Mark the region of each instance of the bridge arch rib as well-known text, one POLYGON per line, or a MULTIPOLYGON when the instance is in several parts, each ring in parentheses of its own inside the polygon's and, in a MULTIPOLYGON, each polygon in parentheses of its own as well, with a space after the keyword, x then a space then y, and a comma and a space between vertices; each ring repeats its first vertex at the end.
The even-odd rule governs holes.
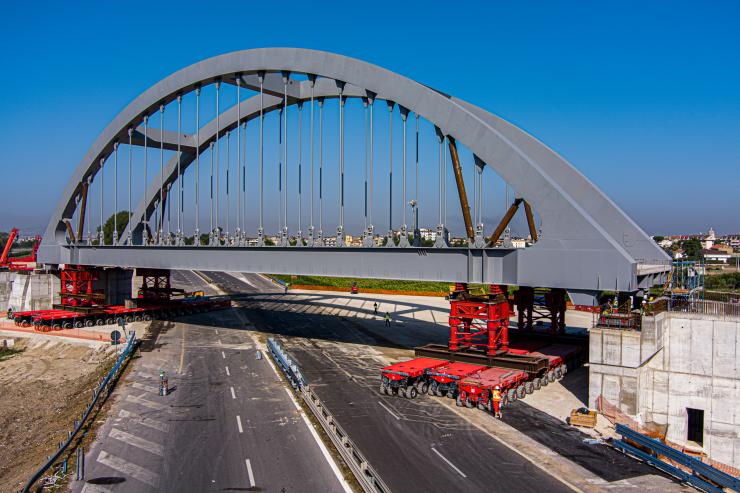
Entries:
MULTIPOLYGON (((404 107, 423 117, 470 150, 497 173, 539 211, 542 222, 542 240, 532 247, 517 253, 514 278, 529 285, 557 286, 561 268, 553 269, 549 260, 560 255, 571 269, 585 271, 571 276, 570 288, 593 289, 597 283, 604 288, 631 290, 638 288, 639 267, 646 262, 661 263, 668 258, 637 225, 596 187, 571 165, 547 147, 517 127, 475 106, 374 65, 344 56, 319 51, 287 48, 268 48, 235 52, 208 59, 180 70, 148 89, 125 108, 98 137, 71 177, 48 224, 41 250, 41 258, 51 263, 59 263, 66 257, 60 251, 77 248, 66 244, 64 218, 72 217, 82 184, 100 170, 100 159, 111 155, 115 141, 126 142, 129 128, 136 128, 145 116, 154 113, 159 107, 196 88, 218 80, 228 82, 240 75, 246 83, 254 83, 255 74, 263 72, 277 76, 283 71, 316 75, 326 87, 326 97, 331 96, 333 81, 346 82, 347 97, 363 97, 370 93, 404 107), (599 266, 611 262, 611 267, 599 266)), ((306 83, 296 81, 290 86, 289 103, 307 99, 306 83)), ((236 125, 236 109, 223 113, 225 127, 236 125)), ((146 214, 153 204, 149 193, 135 213, 146 214)), ((207 127, 201 128, 202 142, 215 138, 215 130, 207 127)), ((254 109, 245 107, 241 119, 254 117, 254 109)), ((192 142, 183 148, 193 149, 192 142)), ((254 104, 246 100, 241 105, 254 104)))

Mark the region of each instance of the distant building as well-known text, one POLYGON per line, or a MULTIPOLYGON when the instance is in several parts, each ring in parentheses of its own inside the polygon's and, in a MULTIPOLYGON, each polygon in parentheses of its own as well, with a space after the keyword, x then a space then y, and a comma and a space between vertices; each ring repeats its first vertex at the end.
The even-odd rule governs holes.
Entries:
POLYGON ((713 247, 716 240, 716 235, 714 230, 710 227, 708 234, 702 239, 702 246, 703 248, 708 250, 712 248, 713 247))
POLYGON ((420 231, 420 235, 422 239, 422 240, 429 241, 435 241, 437 236, 437 232, 436 229, 425 228, 421 228, 420 231))
POLYGON ((727 264, 732 255, 723 251, 715 249, 706 250, 706 249, 701 252, 706 262, 721 263, 727 264))

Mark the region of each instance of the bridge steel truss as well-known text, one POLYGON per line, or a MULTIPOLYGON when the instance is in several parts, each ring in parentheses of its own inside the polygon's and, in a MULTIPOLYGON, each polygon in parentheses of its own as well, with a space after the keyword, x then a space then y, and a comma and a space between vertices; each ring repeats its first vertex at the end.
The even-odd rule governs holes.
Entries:
MULTIPOLYGON (((38 255, 41 263, 173 269, 198 269, 462 282, 494 283, 567 289, 576 303, 590 304, 593 295, 602 290, 632 292, 664 280, 671 260, 636 223, 568 162, 526 132, 479 107, 372 64, 332 53, 295 48, 267 48, 234 52, 204 60, 172 74, 144 92, 119 113, 94 142, 68 182, 47 227, 38 255), (299 233, 308 246, 289 246, 286 197, 278 246, 265 246, 261 204, 258 246, 247 246, 242 205, 237 206, 236 232, 225 238, 219 230, 210 230, 207 244, 187 245, 183 242, 182 193, 178 179, 215 143, 252 120, 260 121, 260 143, 264 114, 278 111, 281 118, 281 139, 287 139, 287 108, 297 106, 300 111, 312 111, 328 98, 339 98, 341 117, 346 99, 359 97, 370 111, 372 149, 372 105, 385 100, 392 119, 396 106, 404 123, 404 152, 407 119, 411 112, 435 125, 440 145, 440 168, 444 142, 449 144, 470 246, 453 248, 441 240, 446 232, 441 205, 437 241, 433 249, 407 244, 405 217, 398 249, 372 247, 373 224, 366 224, 363 247, 339 248, 324 246, 325 232, 315 229, 313 214, 308 234, 299 233), (160 179, 149 184, 141 201, 130 215, 129 230, 108 244, 103 239, 82 241, 91 182, 110 158, 118 167, 118 146, 124 144, 176 152, 166 165, 160 161, 160 179), (497 243, 504 221, 490 238, 483 241, 480 223, 474 233, 459 167, 456 142, 470 150, 480 171, 489 166, 517 193, 508 218, 523 201, 534 244, 526 248, 512 248, 497 243), (212 84, 218 91, 223 83, 259 92, 224 111, 189 135, 180 132, 179 106, 183 96, 194 92, 199 103, 201 89, 212 84), (178 132, 149 127, 149 119, 175 101, 178 106, 178 132), (177 229, 174 235, 162 231, 167 200, 169 194, 178 194, 177 229), (536 209, 541 221, 540 231, 535 230, 530 208, 536 209), (75 211, 78 217, 77 233, 72 226, 75 211), (299 73, 305 78, 290 78, 299 73)), ((338 246, 344 246, 344 147, 339 158, 341 177, 341 216, 337 230, 338 246)), ((477 178, 474 219, 481 222, 481 178, 477 178)), ((200 208, 197 204, 195 236, 198 244, 200 208)), ((287 169, 287 144, 281 148, 287 169)), ((281 172, 287 195, 287 174, 281 172)), ((392 205, 388 225, 393 226, 392 205)))

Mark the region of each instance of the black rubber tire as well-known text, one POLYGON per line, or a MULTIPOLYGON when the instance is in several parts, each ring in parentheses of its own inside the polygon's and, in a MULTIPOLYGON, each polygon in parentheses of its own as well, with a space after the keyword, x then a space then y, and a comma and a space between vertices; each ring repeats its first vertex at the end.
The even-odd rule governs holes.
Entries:
POLYGON ((108 325, 112 325, 116 322, 115 321, 113 318, 109 317, 105 319, 105 324, 108 325))
POLYGON ((568 364, 564 363, 561 367, 561 372, 563 376, 567 374, 568 370, 568 364))
POLYGON ((532 382, 527 382, 524 384, 525 392, 528 394, 532 394, 534 391, 534 386, 532 382))
POLYGON ((83 327, 83 322, 79 320, 74 322, 74 327, 79 329, 83 327))
POLYGON ((508 398, 508 401, 513 402, 517 400, 517 394, 516 389, 512 388, 513 389, 509 389, 506 394, 508 398))
POLYGON ((462 407, 462 401, 460 397, 458 396, 456 400, 456 403, 457 407, 462 407))
POLYGON ((381 383, 379 389, 379 393, 382 395, 386 393, 385 391, 386 387, 386 386, 381 383))
POLYGON ((549 383, 549 381, 547 377, 547 374, 545 374, 540 378, 540 382, 542 387, 546 387, 549 383))
POLYGON ((51 327, 52 329, 57 330, 61 329, 61 325, 57 323, 55 323, 51 325, 51 327))
POLYGON ((65 322, 62 324, 62 328, 67 329, 71 329, 72 327, 72 323, 70 322, 65 322))
POLYGON ((541 385, 541 380, 539 377, 535 377, 532 381, 533 386, 534 390, 538 390, 541 388, 542 384, 541 385))
POLYGON ((485 410, 485 406, 483 404, 481 399, 479 399, 477 403, 477 407, 479 410, 483 411, 485 410))
POLYGON ((471 410, 474 406, 473 402, 469 399, 469 398, 465 400, 465 404, 467 408, 471 408, 471 410))
POLYGON ((150 314, 147 314, 143 315, 143 320, 146 321, 150 321, 152 320, 152 316, 150 314))
POLYGON ((95 321, 95 323, 97 326, 101 326, 105 325, 105 321, 101 318, 97 318, 95 321))
POLYGON ((427 394, 429 390, 429 385, 427 382, 423 382, 420 387, 420 392, 423 394, 427 394))
POLYGON ((550 383, 554 382, 556 380, 555 373, 555 372, 551 370, 551 371, 548 372, 547 377, 550 383))
POLYGON ((134 315, 134 320, 135 322, 139 322, 142 321, 142 317, 140 315, 136 315, 135 317, 134 315))
POLYGON ((134 318, 130 315, 126 315, 124 318, 125 323, 132 323, 133 319, 134 318))
POLYGON ((94 321, 91 319, 89 319, 85 321, 85 326, 88 327, 93 327, 94 325, 94 321))
POLYGON ((557 367, 554 371, 555 378, 558 380, 562 378, 563 376, 562 368, 561 367, 557 367))
POLYGON ((526 395, 526 390, 524 386, 525 385, 520 385, 516 390, 517 398, 519 399, 523 399, 526 395))
POLYGON ((406 388, 405 396, 409 399, 414 399, 417 397, 418 393, 416 387, 412 386, 406 388))

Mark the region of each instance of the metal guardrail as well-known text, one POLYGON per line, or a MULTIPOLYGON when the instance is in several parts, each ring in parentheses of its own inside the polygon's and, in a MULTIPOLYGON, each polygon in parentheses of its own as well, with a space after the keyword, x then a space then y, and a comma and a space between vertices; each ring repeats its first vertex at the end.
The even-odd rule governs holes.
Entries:
MULTIPOLYGON (((35 483, 39 481, 61 456, 72 443, 77 435, 84 426, 86 421, 92 412, 100 397, 117 376, 118 372, 125 361, 133 352, 139 342, 135 336, 135 332, 131 331, 128 338, 127 344, 123 351, 112 368, 94 391, 93 398, 83 414, 80 420, 69 434, 67 440, 60 444, 59 448, 38 471, 30 479, 22 491, 24 493, 30 492, 35 483)), ((66 471, 66 459, 64 467, 66 471)))
POLYGON ((729 488, 737 492, 740 487, 740 478, 736 478, 699 460, 669 446, 655 439, 646 436, 618 423, 616 430, 618 434, 622 435, 623 440, 616 440, 612 443, 616 448, 635 456, 654 466, 703 490, 712 493, 723 493, 722 488, 729 488), (692 470, 691 474, 662 460, 657 456, 663 456, 692 470), (641 447, 648 449, 653 453, 646 452, 624 441, 624 438, 641 447))
POLYGON ((274 338, 268 338, 268 347, 274 359, 294 388, 299 391, 302 398, 323 428, 362 488, 365 493, 390 493, 390 489, 382 480, 344 430, 337 422, 320 399, 310 388, 300 369, 274 338))

